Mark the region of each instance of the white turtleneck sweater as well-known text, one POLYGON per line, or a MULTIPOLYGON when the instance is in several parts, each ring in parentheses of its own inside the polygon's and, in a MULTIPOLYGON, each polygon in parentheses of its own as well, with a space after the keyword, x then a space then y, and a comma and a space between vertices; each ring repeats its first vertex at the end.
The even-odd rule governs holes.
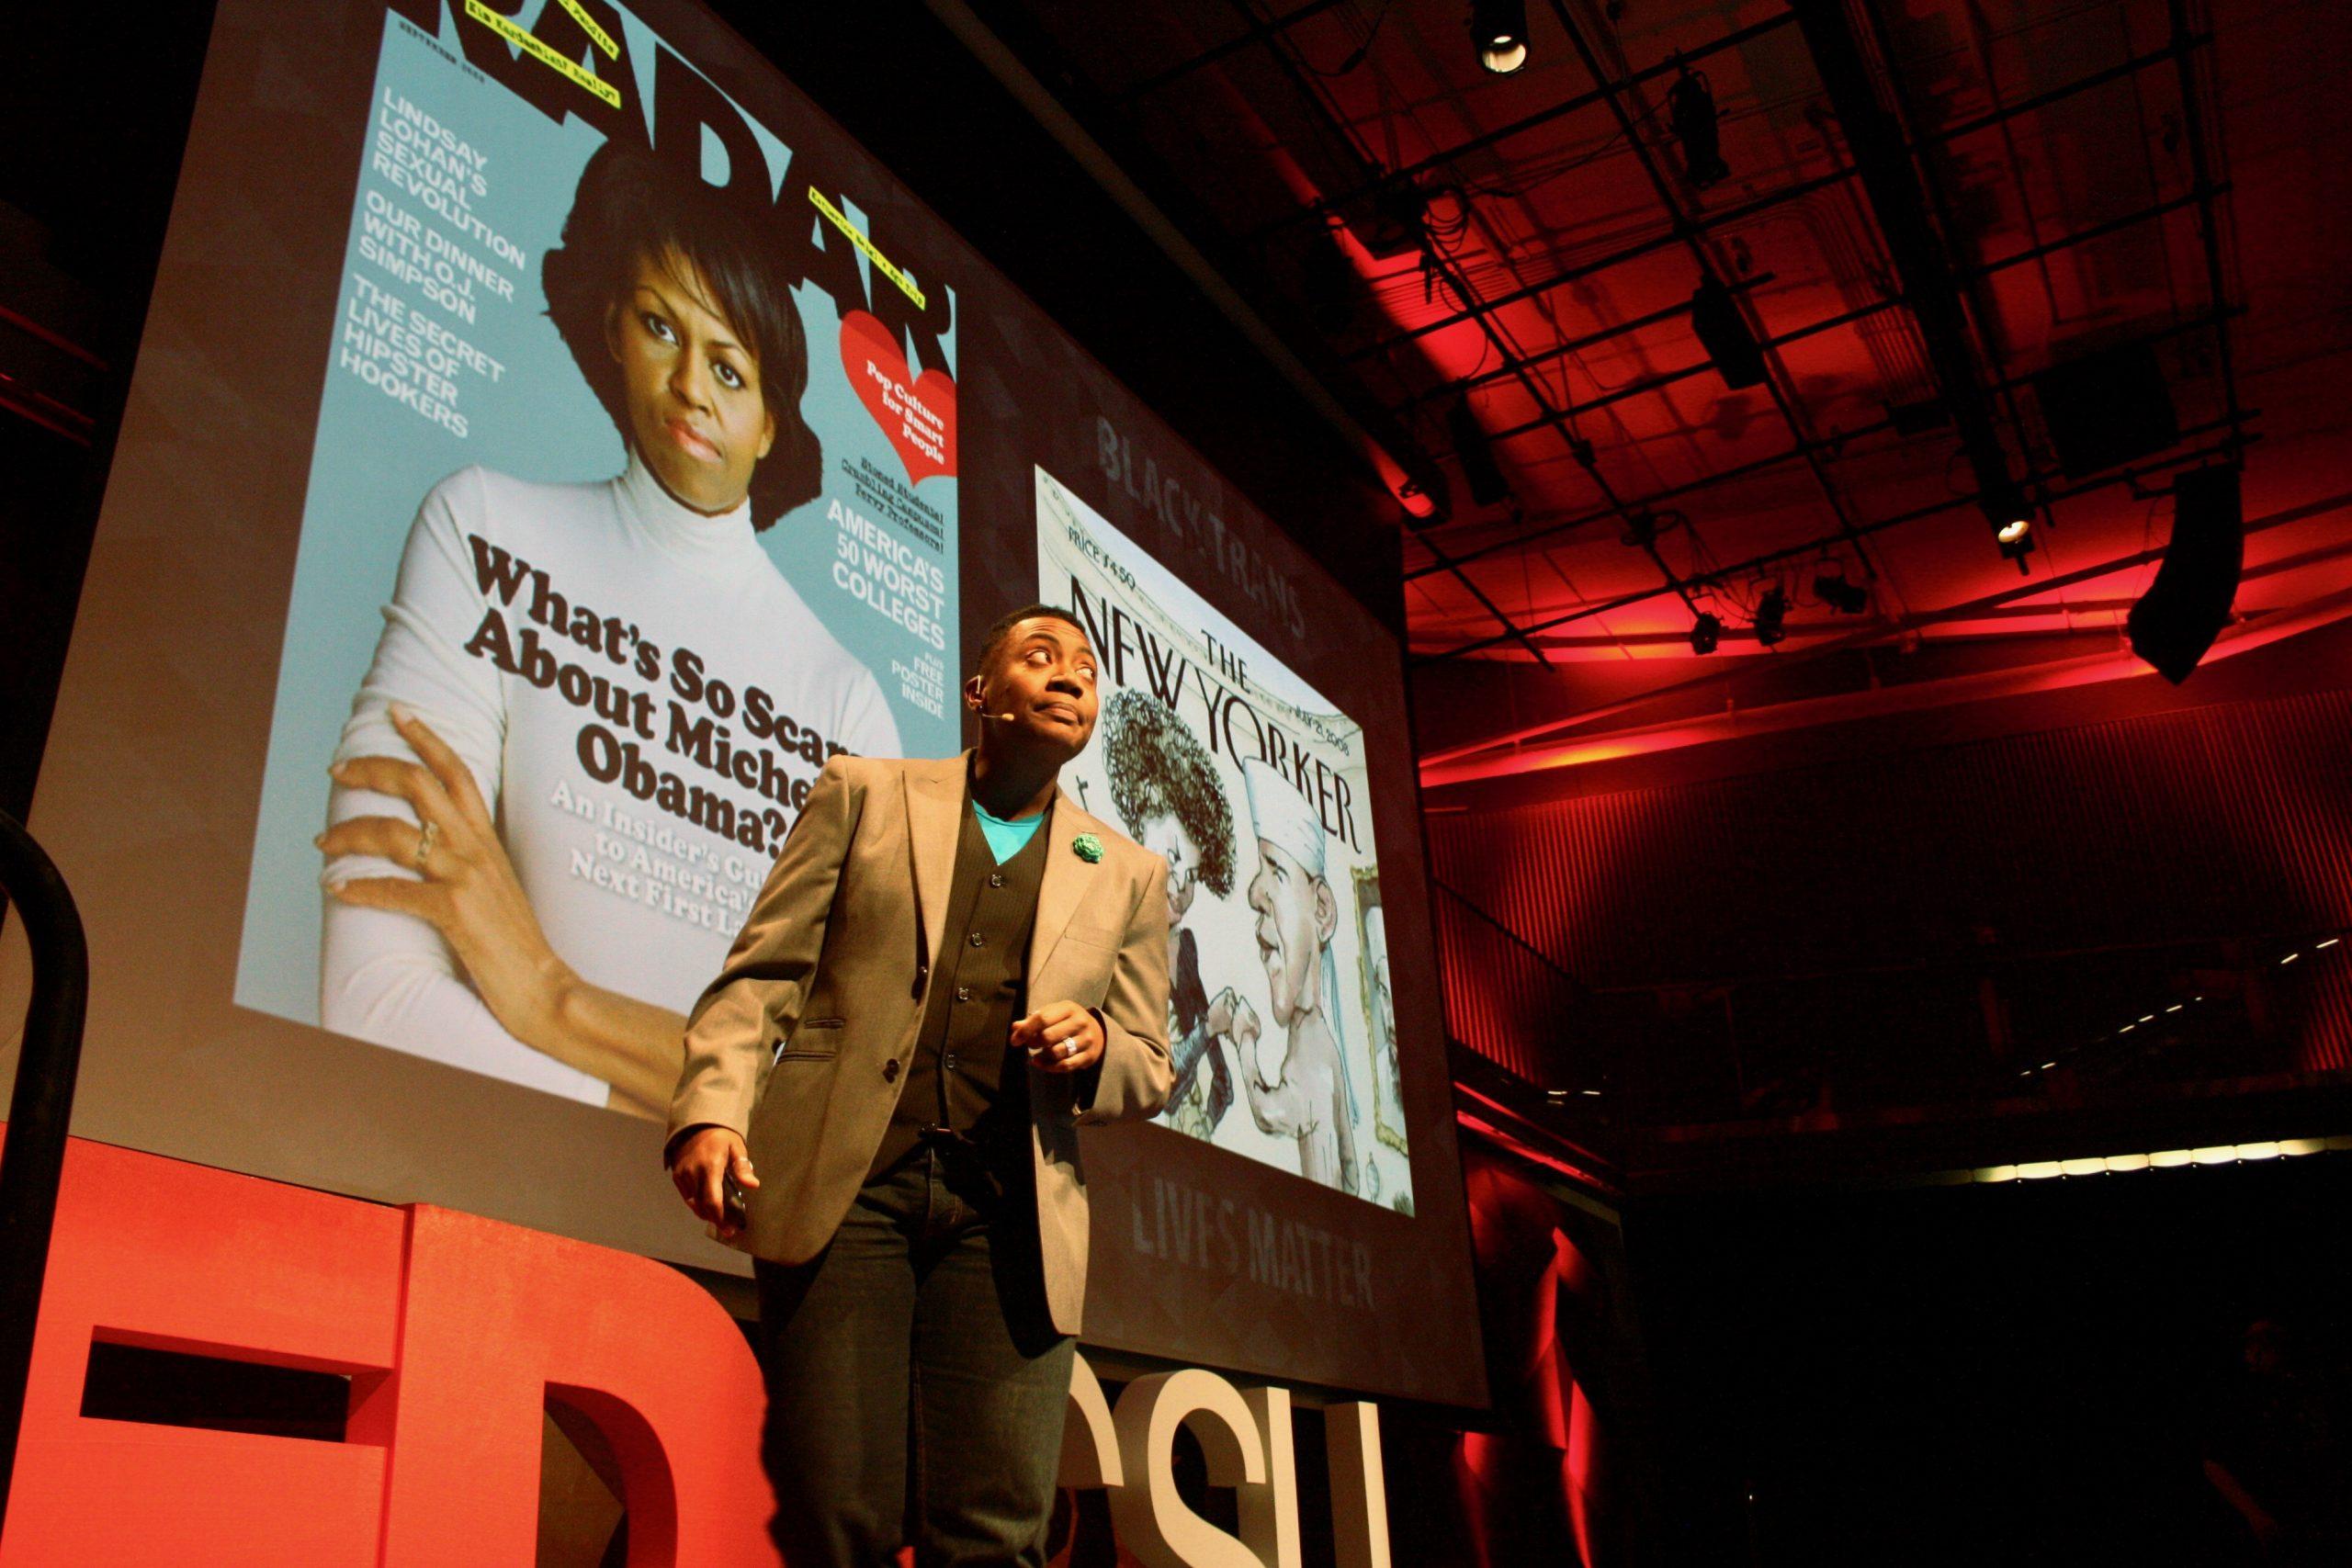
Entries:
MULTIPOLYGON (((828 743, 861 755, 899 756, 899 736, 877 681, 819 622, 758 545, 746 507, 711 518, 678 504, 634 454, 624 474, 602 484, 541 485, 469 467, 433 488, 413 521, 379 644, 334 757, 413 756, 384 711, 395 700, 412 709, 465 761, 492 810, 522 887, 554 952, 588 983, 684 1013, 718 968, 797 810, 788 784, 815 779, 828 743), (725 728, 735 750, 769 752, 775 768, 724 774, 673 745, 674 719, 725 728), (755 739, 748 696, 755 686, 795 725, 755 739), (711 795, 758 824, 756 847, 712 829, 725 818, 711 795), (664 807, 700 788, 699 821, 664 807), (693 689, 724 682, 726 698, 693 689), (630 744, 643 771, 623 761, 630 744)), ((418 917, 343 905, 325 899, 321 987, 321 1021, 334 1031, 594 1104, 605 1102, 606 1084, 518 1042, 494 1018, 436 931, 418 917)), ((405 801, 338 785, 330 795, 329 821, 373 814, 415 820, 405 801)), ((408 865, 347 855, 324 867, 324 879, 416 874, 408 865)))

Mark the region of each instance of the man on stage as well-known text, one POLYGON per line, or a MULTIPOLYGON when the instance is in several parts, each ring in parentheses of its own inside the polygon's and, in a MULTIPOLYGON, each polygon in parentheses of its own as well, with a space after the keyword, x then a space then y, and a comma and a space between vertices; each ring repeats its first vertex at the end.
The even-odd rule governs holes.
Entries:
POLYGON ((838 757, 826 764, 726 963, 690 1015, 667 1155, 673 1179, 694 1211, 756 1259, 770 1405, 763 1456, 778 1501, 773 1529, 790 1563, 875 1568, 911 1540, 922 1564, 1042 1563, 1086 1268, 1089 1220, 1076 1127, 1155 1114, 1169 1095, 1167 867, 1061 793, 1057 775, 1091 739, 1098 713, 1095 654, 1066 612, 1035 604, 992 627, 963 696, 980 722, 978 748, 953 760, 908 761, 838 757))

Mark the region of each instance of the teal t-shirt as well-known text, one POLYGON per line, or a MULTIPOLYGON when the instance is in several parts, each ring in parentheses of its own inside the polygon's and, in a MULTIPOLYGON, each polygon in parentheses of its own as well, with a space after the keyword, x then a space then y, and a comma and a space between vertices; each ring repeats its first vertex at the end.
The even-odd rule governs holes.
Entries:
POLYGON ((1027 818, 1009 820, 995 817, 974 801, 973 809, 995 861, 1001 864, 1020 852, 1045 822, 1046 812, 1027 818))

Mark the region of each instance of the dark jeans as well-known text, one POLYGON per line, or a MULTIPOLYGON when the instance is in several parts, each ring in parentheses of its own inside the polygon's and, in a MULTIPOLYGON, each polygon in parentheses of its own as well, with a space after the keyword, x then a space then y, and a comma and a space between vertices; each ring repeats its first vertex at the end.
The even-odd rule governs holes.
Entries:
POLYGON ((1033 1199, 1023 1179, 1000 1183, 968 1153, 926 1145, 865 1186, 827 1249, 803 1266, 756 1265, 762 1312, 759 1343, 770 1396, 763 1457, 778 1502, 771 1530, 791 1567, 876 1568, 910 1540, 918 1565, 1043 1563, 1074 1350, 1071 1339, 1055 1333, 1044 1298, 1033 1199))

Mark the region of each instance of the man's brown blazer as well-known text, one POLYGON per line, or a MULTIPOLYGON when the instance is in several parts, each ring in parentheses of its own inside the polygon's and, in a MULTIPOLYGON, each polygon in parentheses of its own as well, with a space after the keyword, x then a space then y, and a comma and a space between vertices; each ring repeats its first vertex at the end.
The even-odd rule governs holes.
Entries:
MULTIPOLYGON (((868 1172, 892 1115, 936 974, 965 805, 968 752, 954 759, 906 761, 840 756, 827 761, 721 971, 695 1006, 685 1032, 684 1070, 670 1111, 671 1138, 697 1123, 725 1126, 743 1135, 762 1185, 748 1193, 748 1229, 733 1245, 779 1264, 805 1262, 829 1243, 868 1172)), ((1054 1074, 1029 1068, 1037 1207, 1047 1302, 1060 1332, 1080 1332, 1090 1224, 1077 1126, 1153 1115, 1165 1104, 1171 1079, 1167 1034, 1169 933, 1165 862, 1086 813, 1057 790, 1026 974, 1027 1008, 1069 999, 1097 1011, 1106 1038, 1098 1073, 1054 1074), (1100 861, 1086 860, 1072 845, 1082 832, 1100 841, 1100 861)))

